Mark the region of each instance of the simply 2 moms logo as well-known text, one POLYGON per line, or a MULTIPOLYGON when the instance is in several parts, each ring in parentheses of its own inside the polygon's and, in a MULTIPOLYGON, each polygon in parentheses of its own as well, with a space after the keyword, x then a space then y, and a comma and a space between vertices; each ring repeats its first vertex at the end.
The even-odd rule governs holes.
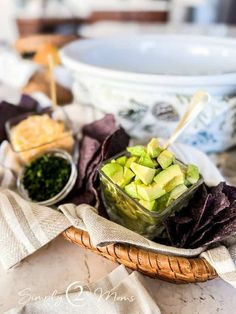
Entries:
POLYGON ((29 303, 36 302, 48 302, 52 304, 56 307, 57 306, 61 306, 63 302, 68 302, 71 306, 76 307, 82 307, 88 305, 92 301, 96 303, 107 302, 124 302, 131 303, 135 301, 135 297, 131 295, 132 296, 127 296, 120 293, 114 290, 107 290, 101 287, 97 287, 93 289, 86 285, 78 281, 75 281, 68 286, 66 290, 65 294, 61 294, 55 289, 51 295, 45 297, 39 296, 35 296, 30 288, 26 288, 20 291, 18 294, 19 297, 18 304, 23 306, 29 303))

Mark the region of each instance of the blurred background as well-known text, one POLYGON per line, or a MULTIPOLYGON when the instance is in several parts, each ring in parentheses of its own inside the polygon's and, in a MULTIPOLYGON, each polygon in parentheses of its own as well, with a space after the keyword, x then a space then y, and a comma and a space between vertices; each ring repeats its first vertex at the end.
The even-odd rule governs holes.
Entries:
MULTIPOLYGON (((29 95, 38 101, 41 106, 50 106, 55 98, 58 105, 74 104, 79 109, 77 126, 100 118, 106 113, 113 113, 117 119, 132 136, 142 139, 158 136, 165 138, 169 137, 186 107, 192 94, 201 86, 212 94, 212 103, 206 109, 200 119, 195 121, 182 140, 182 142, 195 146, 206 152, 221 152, 236 146, 236 42, 221 37, 236 37, 236 0, 0 0, 0 99, 16 104, 18 103, 22 93, 29 95), (217 38, 211 38, 186 36, 184 45, 177 35, 174 42, 166 36, 153 36, 153 44, 142 50, 142 46, 147 47, 144 36, 138 36, 141 41, 135 44, 134 36, 127 37, 131 40, 114 54, 114 40, 111 46, 107 45, 86 50, 84 61, 79 52, 85 41, 75 39, 112 37, 119 47, 118 36, 140 34, 179 34, 213 36, 217 38), (144 73, 146 68, 156 71, 165 78, 165 73, 173 72, 173 82, 166 81, 166 86, 162 81, 154 85, 152 79, 140 85, 138 79, 126 80, 124 70, 117 87, 115 76, 104 81, 99 71, 106 63, 115 69, 124 63, 128 69, 133 66, 134 71, 144 73), (73 40, 76 53, 67 56, 73 66, 61 59, 59 50, 73 40), (85 65, 94 62, 94 50, 98 68, 95 76, 79 65, 85 65), (180 68, 188 83, 179 83, 175 70, 180 68), (165 64, 167 72, 158 72, 165 64), (49 55, 54 61, 49 65, 49 55), (203 75, 203 82, 196 75, 203 75), (161 45, 157 41, 162 37, 161 45), (56 85, 53 93, 53 81, 56 85)), ((235 151, 230 155, 223 155, 221 163, 227 165, 226 177, 236 177, 235 151)))
MULTIPOLYGON (((206 33, 216 35, 223 35, 230 30, 224 26, 236 24, 236 16, 234 13, 236 9, 236 1, 232 0, 85 0, 0 0, 1 7, 0 14, 0 39, 12 42, 18 37, 38 33, 51 33, 74 34, 83 37, 93 37, 112 36, 116 34, 142 32, 162 32, 166 31, 187 33, 188 32, 206 33)), ((232 27, 230 31, 234 31, 232 27)))

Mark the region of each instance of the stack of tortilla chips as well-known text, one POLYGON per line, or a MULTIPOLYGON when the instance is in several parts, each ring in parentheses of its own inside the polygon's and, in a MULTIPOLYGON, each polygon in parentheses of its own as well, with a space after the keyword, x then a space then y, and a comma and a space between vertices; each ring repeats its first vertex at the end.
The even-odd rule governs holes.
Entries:
POLYGON ((187 207, 182 210, 174 216, 170 217, 165 221, 166 231, 169 239, 170 245, 182 248, 194 248, 211 245, 220 241, 224 240, 233 235, 236 234, 236 187, 232 187, 222 182, 218 186, 209 188, 205 184, 199 189, 193 198, 189 203, 187 207))
POLYGON ((66 200, 78 204, 86 203, 98 207, 101 205, 99 193, 99 189, 100 185, 99 181, 98 172, 99 165, 105 160, 125 150, 129 143, 129 137, 123 128, 117 126, 113 115, 106 115, 103 119, 94 122, 85 126, 82 131, 83 136, 80 145, 80 154, 78 168, 78 179, 75 187, 68 200, 66 200))

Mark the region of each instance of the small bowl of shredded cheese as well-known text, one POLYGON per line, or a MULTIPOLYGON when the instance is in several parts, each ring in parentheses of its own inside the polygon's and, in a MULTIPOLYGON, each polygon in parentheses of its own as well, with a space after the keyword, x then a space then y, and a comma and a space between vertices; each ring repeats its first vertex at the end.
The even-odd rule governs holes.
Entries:
POLYGON ((53 149, 62 149, 72 155, 75 147, 76 138, 74 132, 68 125, 66 118, 58 120, 53 117, 52 112, 48 112, 43 114, 33 113, 22 115, 7 121, 6 126, 7 134, 13 149, 19 156, 23 164, 29 163, 38 156, 47 151, 53 149))

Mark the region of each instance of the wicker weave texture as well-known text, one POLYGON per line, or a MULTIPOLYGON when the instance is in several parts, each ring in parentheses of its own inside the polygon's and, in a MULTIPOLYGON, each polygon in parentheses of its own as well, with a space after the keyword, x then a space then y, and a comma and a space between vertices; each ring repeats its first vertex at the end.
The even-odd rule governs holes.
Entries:
POLYGON ((131 269, 139 271, 153 278, 157 278, 176 283, 187 283, 202 282, 216 278, 217 274, 215 271, 205 259, 199 258, 194 258, 186 259, 188 258, 169 256, 160 254, 137 248, 133 246, 128 246, 121 244, 114 244, 104 247, 94 247, 91 242, 88 233, 71 227, 63 233, 64 237, 71 242, 98 254, 99 254, 113 261, 124 265, 131 269))

